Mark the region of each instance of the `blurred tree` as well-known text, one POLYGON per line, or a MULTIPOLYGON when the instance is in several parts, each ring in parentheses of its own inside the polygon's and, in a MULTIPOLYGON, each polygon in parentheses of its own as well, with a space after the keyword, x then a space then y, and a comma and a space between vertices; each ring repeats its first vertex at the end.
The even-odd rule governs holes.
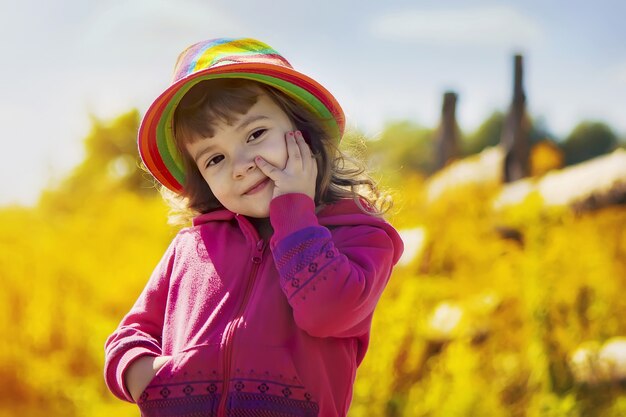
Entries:
POLYGON ((529 135, 531 144, 537 144, 542 142, 546 140, 556 143, 557 138, 548 128, 546 119, 542 116, 531 119, 532 126, 529 135))
POLYGON ((498 145, 500 141, 501 134, 504 124, 504 114, 499 111, 495 111, 472 133, 467 136, 463 144, 463 154, 467 156, 481 152, 485 148, 498 145))
POLYGON ((116 190, 126 190, 141 194, 153 195, 156 191, 152 179, 141 167, 141 162, 137 151, 136 138, 139 122, 139 114, 137 110, 132 110, 108 122, 92 118, 92 129, 84 141, 86 155, 82 163, 75 168, 57 187, 47 190, 42 194, 41 201, 42 205, 66 211, 71 211, 84 200, 95 194, 110 193, 116 190))
MULTIPOLYGON (((464 156, 472 155, 480 152, 486 148, 498 145, 500 141, 502 131, 504 124, 505 115, 499 111, 494 111, 475 131, 468 135, 466 135, 462 145, 462 151, 464 156)), ((550 133, 543 118, 540 117, 536 119, 532 119, 529 135, 531 144, 535 144, 547 139, 554 140, 554 135, 550 133)))
POLYGON ((434 172, 436 168, 434 134, 434 130, 422 127, 410 121, 397 121, 387 125, 382 133, 378 138, 368 141, 367 145, 370 164, 372 169, 376 171, 383 170, 387 174, 397 174, 401 176, 407 173, 407 171, 420 173, 428 175, 434 172))
POLYGON ((585 121, 578 124, 573 130, 565 139, 562 146, 565 156, 565 165, 572 165, 612 151, 617 145, 617 136, 607 124, 600 122, 585 121))

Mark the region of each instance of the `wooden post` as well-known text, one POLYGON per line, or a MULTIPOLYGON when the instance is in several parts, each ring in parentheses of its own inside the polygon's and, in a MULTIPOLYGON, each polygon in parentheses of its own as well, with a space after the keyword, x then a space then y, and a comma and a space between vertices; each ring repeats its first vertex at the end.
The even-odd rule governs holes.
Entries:
POLYGON ((520 55, 515 55, 514 60, 514 86, 512 103, 506 118, 501 138, 501 144, 504 150, 505 155, 504 160, 504 182, 510 182, 515 181, 528 176, 530 172, 529 156, 530 152, 530 143, 529 139, 530 125, 530 121, 526 111, 526 98, 523 87, 523 57, 520 55))
POLYGON ((459 131, 455 114, 456 110, 457 94, 453 92, 449 91, 444 93, 441 120, 436 139, 437 169, 441 169, 452 160, 458 157, 458 151, 459 131))

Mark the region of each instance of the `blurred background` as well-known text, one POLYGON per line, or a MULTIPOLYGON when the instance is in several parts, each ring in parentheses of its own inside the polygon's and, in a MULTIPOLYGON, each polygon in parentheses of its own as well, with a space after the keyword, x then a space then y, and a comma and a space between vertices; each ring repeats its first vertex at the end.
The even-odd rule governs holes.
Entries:
POLYGON ((167 224, 168 208, 139 164, 134 140, 142 113, 169 82, 176 55, 192 42, 213 37, 255 36, 279 50, 296 68, 318 80, 334 93, 349 117, 344 145, 360 153, 396 203, 388 218, 401 232, 407 247, 375 314, 370 351, 358 373, 350 416, 626 416, 626 226, 626 54, 625 3, 618 1, 486 1, 288 2, 165 0, 103 0, 96 2, 3 1, 0 19, 0 107, 3 126, 0 193, 0 416, 136 416, 137 408, 114 398, 103 385, 103 343, 133 303, 178 228, 167 224))

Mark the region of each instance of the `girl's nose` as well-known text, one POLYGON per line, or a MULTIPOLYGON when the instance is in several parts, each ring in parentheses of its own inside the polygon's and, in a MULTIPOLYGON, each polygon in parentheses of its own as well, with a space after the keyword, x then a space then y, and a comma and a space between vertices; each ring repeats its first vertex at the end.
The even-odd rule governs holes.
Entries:
POLYGON ((254 159, 246 158, 241 158, 240 161, 237 161, 234 167, 233 172, 233 177, 236 179, 243 177, 256 168, 256 163, 255 165, 254 159))

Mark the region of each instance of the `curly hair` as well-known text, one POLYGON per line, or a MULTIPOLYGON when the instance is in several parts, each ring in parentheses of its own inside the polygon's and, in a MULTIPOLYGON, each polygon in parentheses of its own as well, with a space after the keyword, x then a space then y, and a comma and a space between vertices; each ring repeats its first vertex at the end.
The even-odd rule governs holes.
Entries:
POLYGON ((382 216, 391 206, 391 200, 387 194, 382 193, 374 181, 366 171, 365 164, 340 150, 338 146, 339 138, 331 136, 320 119, 314 116, 292 99, 281 92, 267 85, 244 79, 202 80, 188 91, 177 106, 174 116, 174 135, 177 148, 182 157, 186 176, 183 192, 178 196, 168 193, 163 186, 162 191, 172 209, 170 219, 172 223, 186 222, 193 216, 223 207, 211 191, 185 146, 201 137, 212 137, 217 123, 233 124, 240 115, 245 114, 257 101, 259 96, 265 94, 286 113, 290 120, 303 135, 314 155, 318 168, 315 199, 316 207, 336 202, 341 199, 352 198, 365 213, 382 216))

